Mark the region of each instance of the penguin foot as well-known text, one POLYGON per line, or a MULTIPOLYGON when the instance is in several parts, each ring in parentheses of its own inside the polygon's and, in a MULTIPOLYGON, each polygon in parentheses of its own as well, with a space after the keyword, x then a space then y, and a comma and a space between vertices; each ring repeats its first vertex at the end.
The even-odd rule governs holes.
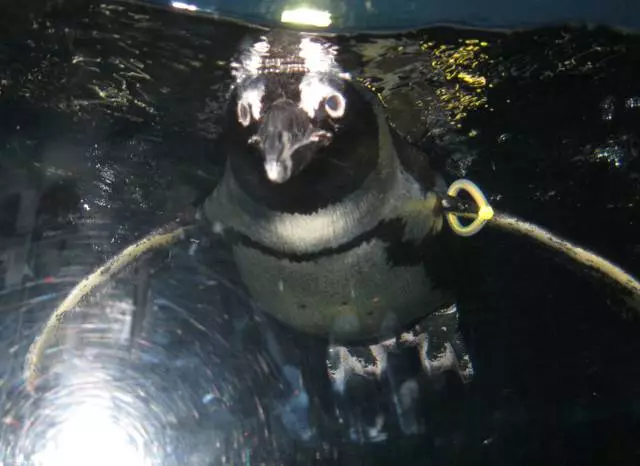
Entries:
POLYGON ((400 337, 400 344, 416 348, 419 356, 422 368, 428 376, 438 382, 440 387, 443 375, 450 371, 455 372, 463 383, 469 383, 473 377, 473 366, 462 336, 458 328, 458 312, 455 304, 447 308, 429 315, 408 332, 403 333, 400 337))
POLYGON ((434 313, 425 318, 408 331, 377 344, 362 347, 334 345, 328 347, 327 366, 334 390, 338 393, 344 393, 348 378, 353 375, 381 379, 385 374, 389 364, 389 354, 402 352, 407 349, 413 349, 418 357, 423 371, 435 384, 437 388, 441 388, 443 375, 447 372, 455 372, 465 384, 473 379, 473 366, 462 337, 458 329, 458 318, 456 305, 434 313))
POLYGON ((352 440, 367 442, 385 439, 387 431, 395 426, 405 435, 418 434, 425 432, 426 419, 420 417, 420 413, 429 410, 429 400, 435 399, 446 385, 448 374, 454 374, 464 385, 473 378, 473 367, 458 327, 458 313, 455 305, 427 316, 407 332, 374 345, 357 347, 330 345, 327 354, 327 368, 333 392, 340 401, 338 405, 344 417, 348 417, 351 425, 352 440), (369 396, 380 398, 386 392, 387 400, 373 403, 367 402, 367 409, 359 400, 369 396), (372 409, 374 403, 381 409, 372 409))
POLYGON ((279 369, 280 382, 273 399, 273 413, 278 420, 277 425, 287 433, 288 437, 307 444, 322 442, 383 443, 392 439, 412 437, 416 439, 425 434, 442 435, 443 426, 455 425, 455 410, 464 408, 464 386, 473 378, 473 366, 458 329, 458 311, 453 305, 426 317, 404 333, 372 345, 344 345, 328 344, 326 340, 309 338, 306 334, 298 334, 270 318, 260 319, 262 341, 273 366, 279 369))

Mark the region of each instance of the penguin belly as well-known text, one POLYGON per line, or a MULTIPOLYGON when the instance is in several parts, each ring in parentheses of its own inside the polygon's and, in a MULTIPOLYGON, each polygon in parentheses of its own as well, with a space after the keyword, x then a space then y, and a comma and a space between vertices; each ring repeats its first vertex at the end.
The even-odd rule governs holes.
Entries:
POLYGON ((343 342, 363 340, 394 335, 412 322, 442 306, 444 295, 434 288, 422 264, 396 266, 391 263, 387 254, 387 244, 382 239, 372 238, 343 251, 338 250, 314 259, 300 260, 279 257, 243 244, 234 246, 234 256, 242 278, 250 293, 263 309, 280 321, 301 331, 343 342))

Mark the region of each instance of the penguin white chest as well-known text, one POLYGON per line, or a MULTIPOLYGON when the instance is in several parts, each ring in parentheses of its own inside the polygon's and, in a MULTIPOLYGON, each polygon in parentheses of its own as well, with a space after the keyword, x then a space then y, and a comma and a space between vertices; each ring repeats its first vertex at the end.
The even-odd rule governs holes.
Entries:
POLYGON ((279 320, 301 331, 322 336, 328 336, 337 341, 350 341, 391 335, 410 322, 418 318, 440 303, 442 296, 434 290, 421 266, 391 266, 386 251, 387 245, 381 239, 372 239, 348 249, 298 261, 287 258, 277 257, 253 248, 240 245, 234 247, 234 256, 243 279, 250 292, 262 308, 279 320))

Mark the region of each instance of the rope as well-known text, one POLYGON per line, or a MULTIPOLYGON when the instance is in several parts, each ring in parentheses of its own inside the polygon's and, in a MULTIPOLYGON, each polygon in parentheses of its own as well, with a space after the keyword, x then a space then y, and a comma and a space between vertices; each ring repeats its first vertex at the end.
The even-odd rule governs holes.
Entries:
MULTIPOLYGON (((530 237, 551 248, 565 254, 574 260, 603 275, 621 286, 635 297, 640 303, 640 282, 617 265, 598 255, 552 233, 544 228, 505 213, 496 213, 489 204, 481 190, 472 181, 461 179, 451 184, 447 192, 448 195, 456 200, 460 191, 466 191, 477 205, 477 213, 448 211, 446 217, 451 228, 456 234, 467 237, 476 234, 487 224, 530 237), (465 226, 461 224, 459 217, 473 219, 469 225, 465 226)), ((447 209, 453 209, 457 208, 455 204, 447 209)))

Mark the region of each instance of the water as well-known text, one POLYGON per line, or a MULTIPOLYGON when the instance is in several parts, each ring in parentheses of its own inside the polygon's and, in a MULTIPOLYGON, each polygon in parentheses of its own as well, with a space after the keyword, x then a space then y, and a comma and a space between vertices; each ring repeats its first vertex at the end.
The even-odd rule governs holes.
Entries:
MULTIPOLYGON (((438 428, 423 437, 363 445, 329 438, 309 446, 293 440, 273 419, 282 415, 301 432, 315 427, 297 408, 308 402, 301 393, 284 404, 270 402, 283 394, 282 382, 297 387, 296 370, 285 370, 285 381, 278 379, 254 336, 249 314, 213 312, 220 309, 247 309, 246 299, 220 276, 191 264, 188 243, 155 255, 99 292, 70 321, 59 351, 50 352, 55 388, 34 398, 25 393, 20 374, 25 351, 54 305, 87 272, 128 243, 169 220, 214 186, 221 174, 223 158, 215 143, 229 82, 228 62, 247 31, 244 27, 136 7, 94 5, 65 9, 64 5, 43 17, 29 20, 18 14, 0 47, 0 272, 0 330, 2 419, 0 464, 84 464, 101 460, 131 464, 288 464, 296 457, 298 464, 386 464, 412 461, 416 464, 635 464, 639 461, 640 367, 636 362, 638 322, 621 318, 622 302, 614 289, 531 241, 490 229, 461 242, 457 255, 461 325, 475 364, 476 379, 465 389, 464 404, 443 405, 438 428), (127 345, 135 306, 152 309, 135 349, 127 345), (87 436, 88 424, 99 434, 87 436)), ((398 131, 431 153, 450 181, 463 175, 481 185, 496 207, 545 226, 609 258, 631 272, 639 274, 640 128, 640 37, 608 30, 564 27, 506 34, 445 28, 424 30, 401 36, 336 38, 344 67, 379 92, 398 131)))

